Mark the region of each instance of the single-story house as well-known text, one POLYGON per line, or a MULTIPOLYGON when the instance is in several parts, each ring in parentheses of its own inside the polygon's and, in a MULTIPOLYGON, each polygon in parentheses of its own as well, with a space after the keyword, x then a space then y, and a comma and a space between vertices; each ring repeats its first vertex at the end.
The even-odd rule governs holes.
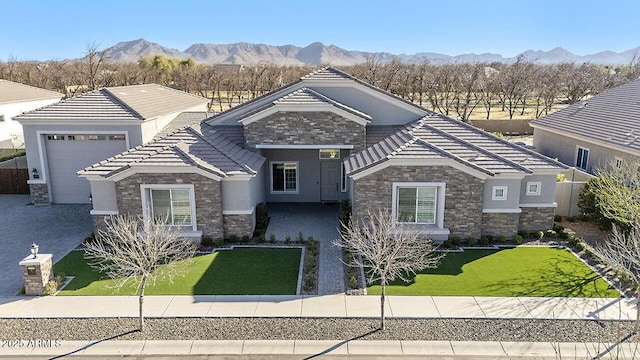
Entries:
POLYGON ((15 82, 0 79, 0 149, 5 148, 24 148, 24 141, 22 127, 19 122, 13 121, 13 117, 21 113, 34 110, 38 108, 58 102, 63 98, 63 94, 15 82))
POLYGON ((29 185, 33 204, 66 203, 89 203, 96 193, 92 195, 89 182, 84 178, 77 176, 77 171, 122 152, 150 141, 174 122, 182 123, 181 117, 192 118, 182 112, 198 112, 201 119, 207 117, 207 99, 155 84, 103 88, 14 117, 23 126, 30 178, 29 185))
POLYGON ((386 208, 401 222, 414 227, 426 236, 440 241, 452 236, 479 238, 483 234, 512 236, 521 230, 549 229, 553 223, 556 174, 567 168, 558 162, 463 123, 433 112, 363 82, 337 69, 328 66, 269 93, 206 119, 201 124, 188 126, 165 136, 121 153, 84 169, 78 174, 90 181, 96 227, 107 215, 128 214, 166 218, 169 224, 182 227, 185 236, 225 237, 249 235, 254 231, 256 205, 262 202, 334 202, 347 199, 351 201, 355 218, 363 218, 369 209, 386 208))
POLYGON ((631 164, 640 164, 640 80, 635 80, 626 84, 602 93, 536 120, 529 123, 534 129, 534 137, 533 144, 537 151, 552 158, 556 158, 561 162, 592 174, 596 173, 598 169, 613 164, 620 164, 624 161, 631 164))

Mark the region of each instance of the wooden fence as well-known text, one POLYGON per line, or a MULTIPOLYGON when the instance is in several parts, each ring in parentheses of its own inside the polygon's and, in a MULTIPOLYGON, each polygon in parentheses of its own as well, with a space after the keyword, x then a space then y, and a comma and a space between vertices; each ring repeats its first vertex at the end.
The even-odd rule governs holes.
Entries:
POLYGON ((29 187, 27 181, 29 178, 28 169, 0 168, 0 194, 29 194, 29 187))

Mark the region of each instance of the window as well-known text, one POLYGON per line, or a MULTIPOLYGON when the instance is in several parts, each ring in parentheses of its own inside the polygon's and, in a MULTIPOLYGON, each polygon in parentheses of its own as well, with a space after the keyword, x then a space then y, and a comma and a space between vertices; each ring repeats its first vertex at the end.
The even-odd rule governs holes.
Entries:
POLYGON ((614 161, 615 167, 619 169, 622 168, 623 163, 623 159, 620 157, 615 156, 614 161))
POLYGON ((156 222, 165 222, 169 225, 176 226, 192 226, 192 211, 190 189, 157 189, 151 188, 149 192, 151 214, 156 222))
POLYGON ((77 140, 82 141, 86 140, 86 136, 84 135, 67 135, 67 140, 77 140))
POLYGON ((65 138, 65 136, 63 135, 53 134, 51 135, 47 135, 47 140, 64 140, 65 138))
POLYGON ((106 135, 102 135, 92 134, 90 135, 88 135, 88 139, 91 140, 106 140, 106 135))
POLYGON ((437 188, 429 186, 430 187, 397 187, 397 221, 405 223, 411 223, 436 224, 436 210, 437 188))
POLYGON ((581 169, 586 170, 587 168, 589 153, 589 149, 578 147, 577 146, 576 167, 581 169))
POLYGON ((507 198, 507 186, 493 186, 492 189, 492 200, 500 201, 508 199, 507 198))
POLYGON ((298 193, 298 174, 297 170, 298 164, 295 162, 275 162, 271 164, 271 180, 272 192, 293 193, 298 193))
POLYGON ((346 171, 344 163, 342 163, 341 166, 341 190, 342 192, 346 192, 347 190, 347 180, 346 171))
POLYGON ((125 135, 109 135, 108 138, 110 140, 125 140, 125 135))
POLYGON ((319 152, 319 158, 322 159, 339 159, 340 157, 340 150, 338 149, 320 149, 319 152))
POLYGON ((527 182, 526 193, 526 195, 532 196, 541 194, 541 182, 527 182))

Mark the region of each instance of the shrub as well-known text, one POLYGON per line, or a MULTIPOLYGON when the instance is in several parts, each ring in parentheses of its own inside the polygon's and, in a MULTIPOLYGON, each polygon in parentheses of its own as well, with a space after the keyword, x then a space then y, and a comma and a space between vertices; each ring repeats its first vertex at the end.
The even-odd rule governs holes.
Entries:
POLYGON ((266 242, 266 238, 264 233, 261 233, 258 238, 260 243, 262 243, 266 242))
POLYGON ((546 231, 546 235, 551 238, 556 238, 557 236, 557 232, 553 230, 552 231, 551 229, 546 231))
POLYGON ((505 242, 506 244, 506 236, 504 235, 498 235, 497 238, 498 243, 504 244, 505 242))
POLYGON ((237 243, 238 241, 238 236, 234 234, 233 234, 229 236, 229 242, 233 243, 237 243))
POLYGON ((558 233, 563 232, 565 228, 563 226, 556 224, 554 224, 553 229, 555 231, 558 233))
POLYGON ((319 249, 318 248, 318 243, 311 237, 309 237, 309 239, 307 242, 307 247, 308 251, 314 255, 317 255, 319 249))
POLYGON ((299 232, 298 234, 297 241, 298 243, 302 243, 304 242, 304 238, 302 232, 299 232))
POLYGON ((575 247, 576 244, 579 243, 580 239, 575 235, 572 234, 568 236, 567 240, 570 245, 575 247))
POLYGON ((315 289, 317 285, 317 280, 315 276, 314 275, 310 275, 310 276, 305 277, 304 282, 304 289, 307 291, 311 291, 315 289))
POLYGON ((558 233, 558 237, 562 239, 567 239, 569 235, 569 233, 564 230, 563 230, 558 233))
POLYGON ((474 237, 468 237, 466 240, 466 241, 468 245, 468 246, 472 246, 476 245, 477 241, 474 237))
POLYGON ((560 222, 562 221, 562 217, 560 215, 556 214, 555 216, 554 214, 554 222, 560 222))
POLYGON ((444 242, 443 240, 442 246, 443 248, 448 249, 452 247, 452 242, 449 240, 445 240, 444 242))
POLYGON ((224 239, 222 237, 218 237, 213 240, 214 246, 219 247, 223 246, 224 244, 224 239))
POLYGON ((487 237, 488 243, 491 243, 494 239, 493 235, 485 235, 486 239, 487 237))
POLYGON ((274 233, 271 233, 270 236, 270 242, 272 242, 272 243, 276 241, 276 238, 274 233))
POLYGON ((24 150, 18 150, 13 153, 1 156, 0 157, 0 162, 6 161, 14 158, 22 156, 26 154, 26 151, 24 150))
POLYGON ((482 245, 488 245, 490 241, 488 237, 488 236, 484 235, 486 236, 481 236, 480 241, 479 239, 479 244, 482 245))
POLYGON ((529 233, 529 232, 525 230, 521 230, 518 232, 518 236, 519 235, 524 238, 528 238, 530 234, 529 233))
POLYGON ((349 285, 351 289, 355 289, 359 288, 358 282, 358 278, 357 277, 355 274, 352 274, 349 279, 349 285))
POLYGON ((55 294, 58 289, 58 282, 55 280, 49 280, 45 285, 43 291, 43 295, 51 295, 55 294))
POLYGON ((522 244, 523 242, 523 237, 519 235, 515 235, 513 239, 514 243, 518 245, 522 244))
POLYGON ((574 246, 574 247, 578 252, 584 250, 585 248, 584 244, 582 242, 578 241, 574 246))
MULTIPOLYGON (((249 243, 251 238, 247 235, 243 235, 241 239, 242 243, 249 243)), ((263 236, 265 235, 260 235, 263 236)))
POLYGON ((285 242, 286 244, 290 244, 291 240, 291 238, 288 234, 285 238, 285 242))
POLYGON ((450 238, 451 244, 456 247, 460 245, 461 240, 460 237, 456 236, 454 236, 450 238))
POLYGON ((201 246, 206 247, 210 247, 214 245, 214 240, 209 236, 203 236, 201 239, 201 246))
POLYGON ((570 216, 566 218, 567 221, 571 223, 572 223, 576 222, 576 218, 572 216, 570 216))
POLYGON ((533 234, 535 234, 534 237, 539 240, 541 240, 544 236, 544 232, 542 231, 538 231, 533 234))
POLYGON ((306 256, 304 262, 304 272, 306 273, 310 273, 314 272, 315 264, 314 257, 312 256, 306 256))

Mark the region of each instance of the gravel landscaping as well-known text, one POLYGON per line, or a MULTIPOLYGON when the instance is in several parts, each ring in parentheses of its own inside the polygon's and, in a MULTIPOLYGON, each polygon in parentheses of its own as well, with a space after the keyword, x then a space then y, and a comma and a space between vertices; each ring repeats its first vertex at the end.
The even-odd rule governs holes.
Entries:
MULTIPOLYGON (((302 339, 309 340, 361 339, 366 340, 419 340, 548 342, 615 342, 631 333, 633 322, 627 321, 559 320, 497 320, 475 319, 387 319, 385 331, 376 331, 379 319, 290 318, 150 318, 146 320, 147 329, 144 333, 136 332, 137 318, 94 318, 90 319, 0 319, 0 339, 98 340, 102 339, 125 340, 294 340, 302 339)), ((637 336, 632 336, 624 341, 638 341, 637 336)))

